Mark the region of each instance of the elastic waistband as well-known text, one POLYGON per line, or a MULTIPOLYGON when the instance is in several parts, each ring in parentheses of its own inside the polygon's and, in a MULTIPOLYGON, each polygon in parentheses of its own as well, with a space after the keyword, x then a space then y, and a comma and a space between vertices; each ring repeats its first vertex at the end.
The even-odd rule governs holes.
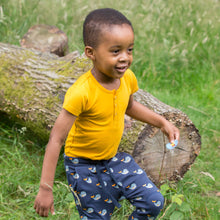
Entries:
POLYGON ((107 161, 107 163, 112 159, 106 160, 95 160, 80 158, 74 157, 70 157, 64 154, 64 159, 68 161, 68 160, 72 162, 72 163, 76 165, 79 164, 86 164, 97 165, 101 165, 106 163, 107 161))

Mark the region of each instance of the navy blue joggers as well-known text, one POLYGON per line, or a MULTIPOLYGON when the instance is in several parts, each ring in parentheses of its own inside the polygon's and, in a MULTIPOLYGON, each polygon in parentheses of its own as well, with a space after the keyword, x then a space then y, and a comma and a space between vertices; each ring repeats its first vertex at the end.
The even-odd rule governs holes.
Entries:
POLYGON ((130 201, 136 208, 129 218, 133 220, 140 220, 155 219, 163 207, 164 199, 158 189, 149 179, 146 174, 138 165, 130 155, 126 153, 118 153, 116 156, 109 160, 105 160, 97 161, 85 159, 70 157, 64 155, 64 162, 69 186, 74 196, 77 208, 81 219, 86 220, 94 219, 99 220, 100 219, 106 220, 111 218, 115 206, 120 207, 119 201, 124 198, 130 201))

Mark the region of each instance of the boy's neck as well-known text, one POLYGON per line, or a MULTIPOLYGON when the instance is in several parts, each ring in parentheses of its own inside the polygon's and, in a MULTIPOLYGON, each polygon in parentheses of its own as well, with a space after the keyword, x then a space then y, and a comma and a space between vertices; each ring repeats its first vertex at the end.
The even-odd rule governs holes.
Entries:
POLYGON ((99 84, 103 86, 105 89, 110 90, 117 90, 120 86, 120 78, 115 78, 109 77, 104 74, 98 74, 94 67, 91 71, 92 74, 99 84))

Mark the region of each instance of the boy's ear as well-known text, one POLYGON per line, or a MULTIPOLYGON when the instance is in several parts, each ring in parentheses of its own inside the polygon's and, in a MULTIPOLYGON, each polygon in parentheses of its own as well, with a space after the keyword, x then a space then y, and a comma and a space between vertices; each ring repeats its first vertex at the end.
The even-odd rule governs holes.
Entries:
POLYGON ((95 59, 94 48, 90 46, 85 46, 85 50, 84 51, 86 56, 92 60, 94 61, 95 59))

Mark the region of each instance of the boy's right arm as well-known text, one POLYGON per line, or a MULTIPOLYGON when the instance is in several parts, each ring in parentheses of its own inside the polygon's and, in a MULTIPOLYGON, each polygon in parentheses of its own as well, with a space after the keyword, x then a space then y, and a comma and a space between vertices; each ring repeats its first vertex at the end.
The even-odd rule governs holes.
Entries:
POLYGON ((43 163, 42 173, 41 178, 39 191, 35 200, 34 207, 36 211, 40 216, 47 217, 50 210, 53 215, 54 213, 53 197, 53 193, 52 191, 55 173, 56 167, 60 152, 62 146, 76 118, 77 117, 73 115, 64 109, 63 108, 57 119, 51 132, 49 141, 47 145, 43 163))

